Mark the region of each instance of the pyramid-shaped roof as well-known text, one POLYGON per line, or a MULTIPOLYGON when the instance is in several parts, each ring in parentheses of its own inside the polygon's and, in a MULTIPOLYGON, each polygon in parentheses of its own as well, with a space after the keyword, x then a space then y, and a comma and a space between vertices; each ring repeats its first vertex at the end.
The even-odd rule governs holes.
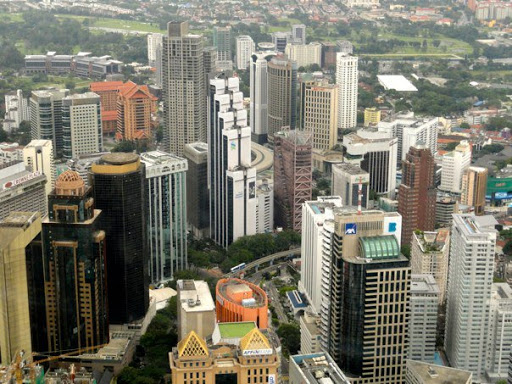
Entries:
POLYGON ((198 336, 196 332, 190 331, 185 338, 181 340, 178 344, 178 355, 180 358, 185 357, 209 357, 209 352, 206 343, 202 338, 198 336))
POLYGON ((240 348, 243 352, 247 350, 272 350, 272 347, 267 339, 258 328, 254 328, 246 334, 240 341, 240 348))

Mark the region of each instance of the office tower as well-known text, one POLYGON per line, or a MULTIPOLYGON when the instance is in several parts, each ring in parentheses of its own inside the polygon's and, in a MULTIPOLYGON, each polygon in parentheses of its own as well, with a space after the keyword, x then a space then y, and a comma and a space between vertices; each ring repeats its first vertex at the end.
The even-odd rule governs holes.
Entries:
POLYGON ((437 321, 439 302, 439 289, 433 276, 428 274, 421 275, 411 274, 411 298, 410 311, 409 334, 409 353, 408 358, 413 360, 434 363, 434 356, 436 351, 437 321))
POLYGON ((459 205, 457 201, 454 197, 440 195, 438 194, 436 201, 436 225, 443 227, 451 227, 452 223, 452 213, 459 213, 459 205))
POLYGON ((486 378, 488 382, 496 382, 507 379, 509 364, 510 353, 512 344, 512 288, 506 283, 493 283, 489 307, 490 311, 489 316, 489 344, 487 358, 486 378))
POLYGON ((488 172, 487 168, 479 167, 474 167, 470 166, 463 174, 462 180, 461 203, 467 205, 472 206, 476 215, 483 215, 485 208, 485 199, 487 183, 488 172))
MULTIPOLYGON (((204 70, 205 78, 205 87, 207 88, 209 80, 214 77, 214 75, 221 71, 217 68, 217 52, 215 47, 210 46, 204 48, 203 53, 204 70)), ((207 94, 207 89, 205 93, 207 94)))
POLYGON ((124 83, 121 81, 104 81, 100 82, 94 82, 90 84, 90 90, 100 96, 101 112, 101 117, 103 134, 114 135, 117 128, 117 96, 120 88, 124 83))
POLYGON ((338 136, 337 121, 338 116, 337 111, 338 105, 337 101, 338 93, 337 86, 325 83, 312 81, 302 81, 300 84, 300 120, 299 127, 303 130, 312 134, 312 145, 313 149, 324 150, 330 150, 336 145, 338 136))
POLYGON ((308 44, 298 44, 294 43, 290 44, 287 44, 285 51, 286 56, 291 60, 296 62, 298 67, 307 67, 315 64, 319 66, 321 65, 322 51, 322 47, 321 43, 317 42, 312 42, 308 44))
POLYGON ((405 384, 442 384, 449 380, 451 384, 472 384, 473 382, 471 372, 439 365, 435 365, 431 364, 412 360, 407 360, 407 371, 405 379, 405 384))
POLYGON ((305 310, 303 315, 299 317, 300 333, 301 341, 300 345, 300 349, 301 353, 306 354, 317 353, 321 351, 321 334, 320 330, 321 322, 319 315, 309 310, 305 310))
POLYGON ((364 113, 364 125, 365 127, 372 126, 376 126, 381 120, 381 111, 375 107, 371 107, 373 108, 365 108, 364 113))
POLYGON ((39 171, 32 172, 22 161, 5 164, 0 167, 0 220, 6 219, 10 212, 20 211, 27 212, 39 212, 43 218, 47 213, 46 191, 45 186, 47 182, 46 176, 39 171))
POLYGON ((236 57, 237 69, 242 70, 246 70, 249 65, 251 60, 251 56, 255 51, 255 44, 253 40, 250 36, 246 35, 241 35, 236 38, 236 57))
POLYGON ((194 331, 202 338, 208 338, 212 336, 216 321, 216 308, 209 289, 208 285, 205 281, 195 280, 178 280, 177 285, 177 320, 178 338, 183 339, 189 332, 194 331))
MULTIPOLYGON (((87 188, 78 173, 71 171, 65 171, 56 179, 54 192, 48 196, 49 213, 47 218, 43 220, 42 231, 44 281, 48 350, 53 353, 65 353, 66 351, 102 345, 107 342, 109 337, 107 303, 107 286, 105 264, 108 258, 106 251, 106 244, 109 240, 105 235, 100 219, 101 211, 95 208, 91 187, 87 188)), ((115 288, 108 285, 108 289, 115 288)), ((113 274, 118 272, 113 270, 113 274)))
POLYGON ((108 240, 106 246, 107 255, 109 320, 111 324, 121 324, 130 323, 142 319, 145 315, 149 305, 149 276, 148 272, 149 256, 147 240, 147 215, 144 170, 138 155, 130 153, 112 153, 102 156, 97 163, 92 165, 91 172, 96 207, 103 212, 103 226, 108 240))
POLYGON ((250 129, 247 125, 247 112, 243 107, 243 95, 239 88, 239 79, 234 77, 228 79, 222 76, 211 80, 208 105, 208 139, 209 150, 208 180, 210 199, 210 230, 212 239, 218 244, 226 248, 239 237, 256 234, 256 169, 251 166, 251 134, 250 129))
POLYGON ((200 141, 206 142, 206 128, 207 124, 206 105, 207 91, 204 48, 204 38, 200 35, 189 34, 189 27, 187 22, 169 22, 167 26, 168 34, 163 40, 162 61, 162 86, 164 127, 163 150, 181 156, 183 152, 185 144, 200 141))
POLYGON ((336 55, 338 51, 339 53, 339 47, 336 43, 330 42, 322 42, 322 62, 321 67, 324 69, 328 69, 336 66, 336 55))
POLYGON ((280 361, 274 340, 276 336, 260 330, 250 323, 242 322, 243 323, 217 324, 215 330, 216 338, 207 344, 206 340, 193 331, 188 333, 169 354, 170 366, 173 384, 186 384, 191 382, 190 378, 201 378, 202 384, 237 383, 277 383, 277 373, 280 361), (220 348, 224 353, 218 354, 220 348))
POLYGON ((292 25, 292 38, 294 43, 297 44, 301 44, 305 45, 306 43, 306 26, 303 24, 296 24, 292 25))
POLYGON ((274 190, 272 181, 265 178, 261 179, 258 179, 256 183, 256 196, 257 200, 256 217, 256 233, 272 233, 274 226, 274 190))
POLYGON ((149 267, 150 281, 155 284, 172 279, 176 271, 187 269, 187 219, 186 182, 187 160, 161 151, 152 151, 141 154, 141 160, 145 165, 146 188, 147 200, 146 214, 148 218, 149 244, 149 267))
POLYGON ((53 144, 51 140, 33 140, 23 148, 23 160, 28 169, 34 172, 38 172, 46 176, 47 182, 45 188, 46 195, 49 195, 53 189, 56 177, 56 172, 54 162, 53 144))
POLYGON ((268 328, 268 299, 264 290, 258 286, 247 281, 234 278, 220 279, 216 286, 216 321, 220 323, 241 322, 254 322, 258 328, 263 329, 268 328))
POLYGON ((410 245, 412 240, 412 233, 417 230, 426 231, 432 231, 435 227, 436 192, 434 182, 434 159, 429 149, 424 146, 419 145, 410 149, 405 160, 402 163, 402 183, 399 188, 398 199, 398 211, 403 217, 402 242, 405 245, 410 245))
POLYGON ((342 198, 336 196, 318 197, 317 201, 306 201, 302 206, 301 254, 301 278, 298 285, 299 290, 305 295, 314 313, 319 314, 321 310, 322 298, 322 283, 324 275, 322 260, 322 255, 324 244, 324 223, 328 220, 333 220, 334 216, 334 208, 342 206, 342 198))
POLYGON ((274 44, 275 48, 278 52, 284 53, 285 51, 286 46, 291 37, 291 36, 290 32, 275 32, 271 34, 272 38, 272 43, 274 44))
POLYGON ((307 132, 291 130, 293 131, 281 131, 276 133, 274 144, 274 193, 275 225, 300 232, 302 223, 302 204, 311 199, 312 193, 312 158, 311 135, 307 132))
POLYGON ((81 154, 100 152, 103 148, 103 139, 101 122, 100 98, 97 94, 90 92, 72 95, 62 99, 62 126, 63 148, 63 157, 68 160, 81 154))
POLYGON ((268 67, 268 60, 276 54, 270 51, 268 52, 258 52, 251 55, 250 62, 250 125, 252 132, 252 140, 260 144, 267 142, 268 126, 268 67))
POLYGON ((325 383, 336 384, 349 384, 350 382, 334 361, 330 355, 324 352, 320 352, 310 354, 294 355, 290 357, 289 371, 290 375, 289 384, 301 384, 305 383, 312 384, 321 384, 325 383))
POLYGON ((159 33, 149 33, 147 36, 147 53, 149 66, 154 67, 157 65, 157 52, 162 49, 163 41, 163 34, 159 33))
POLYGON ((213 32, 213 45, 216 49, 217 53, 217 61, 228 61, 232 60, 231 45, 231 26, 227 26, 225 27, 214 27, 213 32))
POLYGON ((198 238, 209 237, 209 202, 208 179, 208 145, 205 143, 198 142, 185 145, 184 156, 187 160, 188 164, 188 170, 186 174, 186 198, 187 218, 191 233, 198 238))
POLYGON ((296 108, 297 76, 297 67, 296 63, 281 56, 279 57, 274 57, 267 63, 268 97, 268 139, 272 144, 274 134, 279 131, 284 127, 290 127, 293 131, 296 126, 296 108))
POLYGON ((497 233, 495 229, 497 222, 492 216, 475 216, 471 214, 454 214, 451 239, 447 295, 445 349, 447 357, 453 367, 467 370, 473 373, 476 380, 480 380, 485 372, 487 345, 486 341, 489 335, 489 302, 492 292, 494 261, 497 233))
POLYGON ((358 58, 354 56, 351 56, 342 52, 338 52, 336 58, 336 84, 338 87, 338 128, 343 129, 355 128, 357 124, 357 109, 358 87, 358 58))
POLYGON ((140 86, 130 81, 119 87, 119 91, 117 99, 117 123, 116 140, 134 140, 147 139, 152 137, 152 112, 156 110, 156 106, 157 98, 150 93, 148 87, 145 85, 140 86))
POLYGON ((33 91, 29 100, 30 112, 31 139, 37 139, 52 140, 55 156, 60 158, 63 153, 62 111, 62 99, 70 94, 68 89, 56 90, 33 91))
POLYGON ((340 196, 344 206, 352 206, 357 207, 360 203, 362 208, 368 208, 370 176, 368 172, 362 170, 359 166, 348 163, 342 163, 332 165, 331 190, 331 194, 335 196, 340 196))
POLYGON ((408 261, 400 252, 400 236, 401 216, 396 213, 385 213, 381 211, 359 211, 347 208, 335 211, 334 218, 335 222, 330 264, 328 269, 330 273, 329 328, 326 334, 326 350, 346 374, 357 378, 354 382, 391 383, 402 383, 405 375, 405 365, 408 349, 410 305, 410 266, 408 261))
POLYGON ((471 163, 471 147, 467 140, 462 140, 457 146, 454 151, 447 153, 442 156, 442 161, 441 182, 439 189, 443 191, 457 194, 461 193, 463 175, 469 167, 471 163))
POLYGON ((389 138, 381 137, 373 132, 358 131, 358 133, 353 133, 343 136, 343 145, 346 151, 344 161, 358 166, 370 174, 370 189, 381 195, 386 195, 394 199, 396 186, 396 168, 398 140, 395 138, 389 138))
POLYGON ((0 222, 0 287, 2 294, 0 298, 0 340, 0 364, 5 366, 10 365, 16 353, 23 349, 30 356, 32 352, 29 294, 29 281, 27 275, 27 264, 31 250, 30 243, 41 235, 41 215, 36 212, 13 212, 0 222))
POLYGON ((379 122, 377 126, 379 131, 385 134, 390 138, 398 138, 398 163, 404 160, 410 148, 421 142, 425 144, 431 151, 433 155, 437 153, 438 117, 418 118, 414 118, 414 113, 408 114, 401 114, 397 116, 393 116, 387 120, 379 122))
POLYGON ((433 276, 439 289, 439 305, 444 304, 446 295, 448 276, 449 253, 450 241, 450 232, 448 228, 441 228, 434 232, 422 231, 416 232, 412 234, 411 255, 411 268, 412 274, 427 274, 433 276))

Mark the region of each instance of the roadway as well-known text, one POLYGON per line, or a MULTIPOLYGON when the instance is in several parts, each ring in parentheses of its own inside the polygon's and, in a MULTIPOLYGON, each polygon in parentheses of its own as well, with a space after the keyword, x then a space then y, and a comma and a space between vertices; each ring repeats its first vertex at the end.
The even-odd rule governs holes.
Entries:
POLYGON ((270 169, 273 165, 273 152, 267 148, 259 144, 252 142, 251 145, 251 153, 255 156, 251 163, 252 167, 255 167, 257 173, 270 169))
POLYGON ((278 259, 293 255, 294 256, 300 256, 301 252, 301 247, 289 250, 276 253, 263 257, 246 264, 245 268, 240 271, 226 273, 224 277, 232 277, 237 275, 241 272, 244 272, 260 265, 268 262, 272 262, 278 259))

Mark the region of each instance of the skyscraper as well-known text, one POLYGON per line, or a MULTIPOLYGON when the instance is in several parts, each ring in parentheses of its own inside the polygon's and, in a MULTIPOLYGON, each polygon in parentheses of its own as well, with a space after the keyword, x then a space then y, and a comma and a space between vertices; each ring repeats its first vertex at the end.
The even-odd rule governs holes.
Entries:
POLYGON ((292 25, 292 38, 294 43, 297 44, 306 44, 306 26, 303 24, 296 24, 292 25))
POLYGON ((144 173, 144 166, 137 155, 130 153, 112 153, 102 156, 98 163, 92 165, 91 171, 96 207, 103 211, 103 226, 108 240, 106 246, 107 255, 109 320, 111 324, 121 324, 130 323, 141 319, 145 316, 149 303, 149 276, 148 271, 149 255, 146 235, 147 231, 146 200, 144 173))
POLYGON ((476 215, 483 215, 485 208, 485 199, 487 183, 488 169, 481 167, 469 167, 462 176, 462 184, 461 203, 466 205, 473 206, 476 215))
POLYGON ((300 232, 302 224, 302 204, 311 199, 312 193, 312 157, 311 134, 301 131, 292 130, 290 131, 280 131, 275 134, 274 147, 274 194, 275 202, 274 206, 275 212, 274 216, 275 220, 275 225, 300 232))
POLYGON ((68 96, 62 99, 62 127, 63 149, 63 158, 68 159, 76 157, 82 154, 99 152, 103 150, 103 145, 102 126, 100 104, 100 97, 96 94, 92 92, 68 96))
POLYGON ((164 125, 163 149, 173 154, 182 155, 185 144, 198 141, 206 142, 206 117, 207 73, 205 69, 204 40, 201 35, 194 35, 189 33, 187 22, 169 22, 167 26, 168 35, 163 40, 162 67, 162 87, 164 110, 163 109, 164 125))
POLYGON ((296 126, 296 112, 297 70, 297 66, 295 62, 287 59, 283 56, 279 56, 271 59, 267 64, 268 94, 268 139, 272 144, 274 134, 279 131, 284 127, 290 127, 293 131, 296 126))
POLYGON ((354 382, 389 383, 403 383, 405 375, 405 365, 408 349, 410 305, 410 282, 411 277, 409 261, 400 253, 400 232, 401 218, 399 214, 379 211, 361 211, 345 208, 334 211, 334 229, 330 264, 326 267, 330 274, 330 283, 328 319, 328 329, 324 336, 326 349, 344 372, 354 378, 354 382))
POLYGON ((356 127, 357 121, 357 109, 358 87, 358 58, 354 56, 349 55, 342 52, 338 52, 336 58, 336 84, 338 87, 338 128, 343 129, 353 128, 356 127))
POLYGON ((457 146, 454 151, 444 154, 442 158, 441 183, 439 187, 440 190, 457 194, 461 193, 463 175, 469 167, 471 163, 471 147, 467 140, 463 140, 457 146))
POLYGON ((368 208, 369 190, 369 185, 370 177, 368 172, 364 171, 358 166, 348 163, 342 163, 340 164, 333 164, 332 169, 331 185, 332 195, 341 197, 344 206, 351 206, 358 207, 360 201, 362 208, 368 208))
POLYGON ((410 149, 405 159, 402 163, 402 183, 399 188, 398 199, 398 211, 403 217, 402 242, 405 245, 410 245, 412 241, 412 235, 415 230, 428 231, 434 230, 435 224, 436 193, 434 179, 434 170, 435 166, 434 159, 429 149, 424 146, 419 145, 410 149))
POLYGON ((186 184, 187 160, 161 151, 152 151, 141 154, 141 160, 145 165, 147 204, 146 213, 148 217, 149 245, 150 257, 149 261, 150 265, 149 270, 151 282, 155 284, 172 279, 176 271, 187 269, 187 241, 186 184))
POLYGON ((449 276, 447 294, 445 350, 451 366, 472 372, 476 380, 480 380, 485 372, 486 359, 489 330, 489 302, 491 298, 497 232, 495 228, 497 221, 491 216, 475 216, 471 214, 453 214, 453 221, 450 253, 449 276))
POLYGON ((155 67, 157 64, 157 52, 162 49, 163 41, 163 34, 159 33, 149 33, 147 36, 147 50, 148 62, 149 66, 155 67))
POLYGON ((276 50, 279 52, 284 53, 286 46, 288 42, 291 38, 291 33, 289 32, 275 32, 271 34, 272 38, 272 42, 275 46, 276 50))
POLYGON ((252 132, 252 140, 261 144, 267 142, 268 126, 268 60, 276 54, 273 52, 258 52, 252 54, 250 60, 250 125, 252 132))
POLYGON ((100 96, 101 111, 102 129, 104 134, 113 135, 115 134, 117 127, 117 96, 119 91, 119 87, 123 86, 123 81, 103 81, 99 82, 94 82, 90 84, 90 90, 100 96))
POLYGON ((221 27, 216 26, 213 30, 213 45, 217 51, 217 61, 232 61, 231 42, 231 26, 221 27))
POLYGON ((338 104, 337 100, 338 96, 338 89, 335 85, 331 85, 326 83, 311 81, 302 81, 300 84, 300 125, 301 129, 312 134, 312 149, 327 150, 331 149, 336 145, 338 137, 337 118, 338 120, 338 104))
POLYGON ((70 93, 66 88, 61 90, 55 90, 33 91, 29 100, 31 132, 31 139, 41 139, 53 141, 54 154, 56 158, 62 156, 63 150, 62 115, 62 99, 70 93))
POLYGON ((105 234, 100 223, 101 210, 95 209, 91 188, 86 188, 83 181, 76 171, 66 171, 60 175, 55 184, 55 189, 49 197, 49 215, 43 222, 42 234, 44 282, 48 351, 62 353, 70 350, 97 346, 108 342, 107 286, 105 264, 107 259, 105 241, 105 234))
POLYGON ((45 187, 46 195, 49 195, 53 190, 56 177, 56 172, 54 162, 53 142, 50 140, 33 140, 23 148, 23 160, 26 166, 33 172, 40 172, 46 176, 47 182, 45 187))
POLYGON ((239 79, 220 76, 210 81, 210 87, 208 105, 208 154, 209 158, 208 173, 208 182, 210 193, 210 228, 211 236, 217 244, 226 247, 240 237, 256 233, 256 169, 251 166, 251 134, 250 129, 247 125, 247 112, 243 107, 243 95, 239 88, 239 79))
POLYGON ((253 40, 250 36, 246 35, 241 35, 236 38, 236 57, 237 69, 242 70, 246 70, 251 60, 251 56, 255 51, 255 44, 253 40))

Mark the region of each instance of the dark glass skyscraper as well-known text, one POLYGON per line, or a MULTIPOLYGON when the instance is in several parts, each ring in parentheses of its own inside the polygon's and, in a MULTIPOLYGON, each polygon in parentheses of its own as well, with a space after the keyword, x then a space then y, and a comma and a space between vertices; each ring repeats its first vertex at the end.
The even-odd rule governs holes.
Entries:
POLYGON ((42 238, 43 252, 43 265, 47 338, 49 351, 62 353, 73 349, 88 348, 106 343, 108 339, 108 326, 105 257, 105 233, 101 228, 100 219, 101 211, 94 208, 94 201, 91 188, 86 188, 83 180, 76 171, 67 171, 60 175, 56 182, 54 191, 48 196, 49 215, 43 222, 42 238))
POLYGON ((148 262, 149 258, 146 231, 146 212, 144 180, 144 170, 138 155, 130 153, 112 153, 103 156, 91 169, 96 206, 103 211, 103 225, 105 229, 108 241, 106 246, 107 254, 109 318, 111 324, 125 324, 144 318, 149 305, 149 285, 148 262))

